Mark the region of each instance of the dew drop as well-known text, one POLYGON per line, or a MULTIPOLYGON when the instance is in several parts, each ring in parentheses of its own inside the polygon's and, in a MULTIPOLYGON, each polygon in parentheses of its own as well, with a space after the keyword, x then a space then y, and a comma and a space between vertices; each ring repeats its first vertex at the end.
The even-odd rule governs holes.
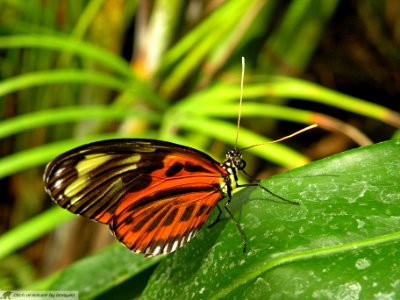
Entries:
POLYGON ((371 261, 369 259, 365 258, 361 258, 356 261, 355 265, 358 270, 362 270, 367 268, 371 266, 371 261))

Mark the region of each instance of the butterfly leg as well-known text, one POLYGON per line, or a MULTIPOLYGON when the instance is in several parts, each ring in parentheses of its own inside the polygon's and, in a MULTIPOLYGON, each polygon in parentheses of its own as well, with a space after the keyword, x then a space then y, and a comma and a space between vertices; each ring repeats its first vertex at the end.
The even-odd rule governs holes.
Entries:
POLYGON ((264 190, 273 196, 285 202, 295 205, 300 205, 298 202, 286 199, 273 192, 269 189, 257 182, 258 183, 255 183, 243 184, 237 186, 240 187, 254 186, 258 187, 264 190))
POLYGON ((228 214, 235 224, 242 237, 243 243, 243 253, 245 253, 247 244, 247 240, 245 234, 245 233, 241 225, 237 220, 229 209, 228 207, 231 201, 232 197, 230 191, 228 191, 228 195, 229 199, 228 200, 225 204, 224 207, 228 214))
POLYGON ((217 203, 217 207, 219 211, 217 218, 209 225, 208 224, 207 228, 211 228, 212 227, 220 221, 220 216, 221 218, 222 211, 217 203))

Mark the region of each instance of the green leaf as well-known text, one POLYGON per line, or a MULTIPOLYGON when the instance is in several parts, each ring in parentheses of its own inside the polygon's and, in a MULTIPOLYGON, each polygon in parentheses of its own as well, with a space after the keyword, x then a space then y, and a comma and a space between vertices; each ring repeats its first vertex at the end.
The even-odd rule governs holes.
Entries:
POLYGON ((317 298, 322 299, 368 299, 383 297, 397 298, 400 294, 400 271, 398 259, 400 252, 400 186, 397 181, 400 176, 400 141, 388 141, 379 144, 356 149, 315 162, 301 168, 262 181, 270 190, 288 199, 298 201, 300 205, 291 205, 278 200, 260 188, 248 188, 235 195, 230 207, 242 224, 248 240, 247 254, 242 254, 242 239, 234 224, 226 218, 211 228, 201 230, 196 238, 185 247, 171 255, 158 266, 143 294, 145 299, 214 299, 218 298, 241 299, 290 299, 294 298, 305 299, 317 298))
MULTIPOLYGON (((126 248, 119 245, 113 245, 106 250, 84 259, 70 266, 63 271, 59 273, 57 277, 46 288, 52 290, 78 290, 80 299, 90 299, 124 282, 131 277, 137 275, 151 267, 159 261, 162 257, 147 259, 140 255, 135 255, 126 248)), ((139 284, 130 285, 131 296, 136 288, 139 284)))

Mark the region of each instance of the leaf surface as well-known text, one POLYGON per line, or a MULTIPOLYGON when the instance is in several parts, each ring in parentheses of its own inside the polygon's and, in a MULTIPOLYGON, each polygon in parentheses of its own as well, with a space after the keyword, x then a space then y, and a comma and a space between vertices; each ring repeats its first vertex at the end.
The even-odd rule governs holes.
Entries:
POLYGON ((242 254, 242 239, 233 222, 226 218, 210 229, 205 228, 185 247, 172 254, 158 266, 144 292, 144 298, 155 299, 214 299, 218 298, 241 299, 286 299, 290 298, 309 299, 348 299, 397 298, 400 293, 400 270, 399 266, 400 248, 400 141, 393 140, 348 151, 262 181, 263 185, 284 198, 300 202, 299 206, 281 202, 260 188, 248 188, 236 194, 230 206, 243 226, 248 241, 247 254, 242 254))

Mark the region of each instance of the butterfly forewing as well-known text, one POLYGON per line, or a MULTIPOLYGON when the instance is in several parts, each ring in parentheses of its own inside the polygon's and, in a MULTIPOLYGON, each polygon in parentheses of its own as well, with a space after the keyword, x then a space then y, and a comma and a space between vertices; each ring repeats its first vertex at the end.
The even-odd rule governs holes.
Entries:
POLYGON ((220 164, 207 155, 195 149, 157 140, 133 139, 125 139, 96 142, 76 148, 56 158, 46 168, 44 176, 46 191, 56 203, 70 211, 109 225, 112 231, 121 242, 134 251, 152 255, 171 252, 186 243, 207 220, 211 211, 223 196, 223 188, 229 174, 220 164))

